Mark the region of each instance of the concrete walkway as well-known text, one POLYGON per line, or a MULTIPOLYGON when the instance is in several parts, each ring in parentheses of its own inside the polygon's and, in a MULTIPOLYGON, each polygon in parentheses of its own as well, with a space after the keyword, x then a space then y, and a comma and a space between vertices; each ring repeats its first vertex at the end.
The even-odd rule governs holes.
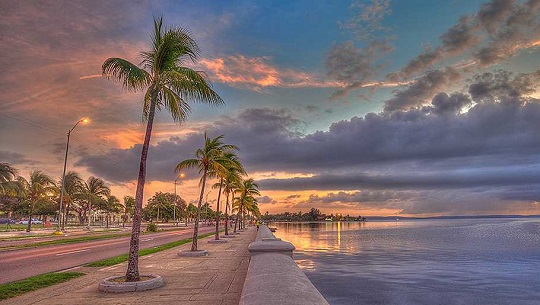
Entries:
POLYGON ((207 243, 212 237, 199 240, 199 249, 204 249, 210 251, 208 257, 187 258, 177 256, 178 251, 190 249, 191 243, 139 258, 140 274, 151 273, 161 275, 166 283, 163 287, 154 290, 141 292, 117 294, 102 293, 98 291, 97 286, 99 281, 104 278, 115 275, 124 275, 126 267, 126 263, 104 268, 96 268, 82 267, 70 270, 87 274, 82 277, 63 283, 0 302, 0 305, 8 304, 25 305, 34 304, 38 305, 105 304, 175 304, 198 305, 231 305, 239 303, 240 298, 249 263, 249 253, 246 247, 255 239, 256 230, 253 226, 234 238, 230 238, 228 243, 212 244, 207 243))

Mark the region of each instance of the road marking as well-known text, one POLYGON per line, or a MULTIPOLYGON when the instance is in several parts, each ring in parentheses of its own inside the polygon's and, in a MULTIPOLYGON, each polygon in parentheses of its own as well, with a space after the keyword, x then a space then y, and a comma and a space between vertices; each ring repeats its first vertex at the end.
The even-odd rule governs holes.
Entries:
POLYGON ((57 253, 56 256, 61 256, 71 254, 87 251, 91 248, 84 248, 86 249, 82 249, 71 251, 61 253, 57 253))
POLYGON ((149 238, 145 239, 141 239, 141 241, 149 241, 155 239, 153 238, 149 238))

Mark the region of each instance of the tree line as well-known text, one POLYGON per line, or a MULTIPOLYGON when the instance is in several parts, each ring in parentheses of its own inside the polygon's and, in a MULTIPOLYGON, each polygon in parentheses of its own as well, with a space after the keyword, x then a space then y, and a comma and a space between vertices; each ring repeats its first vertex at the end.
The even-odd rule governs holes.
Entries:
MULTIPOLYGON (((99 212, 104 215, 107 228, 112 215, 120 215, 123 223, 129 220, 133 212, 134 200, 133 196, 124 196, 123 202, 111 193, 110 187, 100 178, 92 176, 85 180, 75 171, 68 172, 64 178, 64 193, 62 215, 58 215, 59 211, 62 179, 56 180, 42 171, 36 170, 30 172, 28 179, 18 174, 18 170, 9 164, 1 162, 0 167, 0 211, 6 214, 11 218, 25 218, 29 219, 26 231, 30 232, 33 218, 37 217, 47 222, 48 217, 68 220, 70 215, 74 214, 79 224, 90 226, 91 217, 94 213, 99 212)), ((66 222, 58 224, 63 228, 66 222)))
POLYGON ((267 212, 262 216, 262 220, 267 221, 366 221, 366 218, 359 215, 360 216, 343 215, 339 213, 333 214, 324 214, 318 209, 312 207, 309 212, 303 213, 301 211, 295 212, 288 212, 288 211, 281 213, 271 214, 267 212))

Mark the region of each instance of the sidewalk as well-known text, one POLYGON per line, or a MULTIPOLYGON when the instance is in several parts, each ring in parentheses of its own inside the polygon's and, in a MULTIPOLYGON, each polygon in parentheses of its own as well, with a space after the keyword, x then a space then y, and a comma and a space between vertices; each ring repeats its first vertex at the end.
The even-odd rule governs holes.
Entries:
POLYGON ((255 240, 256 232, 255 227, 251 227, 234 238, 230 238, 228 243, 216 244, 206 243, 214 236, 199 240, 199 249, 207 249, 209 253, 208 257, 186 258, 177 256, 178 251, 190 249, 191 243, 143 257, 139 259, 140 274, 149 273, 161 275, 166 283, 163 287, 149 291, 118 294, 102 293, 98 291, 97 286, 99 281, 104 278, 115 275, 124 275, 126 267, 126 263, 104 268, 96 268, 82 267, 69 270, 86 273, 82 277, 63 283, 0 302, 0 305, 10 304, 21 305, 35 304, 40 305, 103 304, 167 304, 171 303, 193 305, 231 305, 239 303, 240 297, 249 263, 248 244, 255 240))

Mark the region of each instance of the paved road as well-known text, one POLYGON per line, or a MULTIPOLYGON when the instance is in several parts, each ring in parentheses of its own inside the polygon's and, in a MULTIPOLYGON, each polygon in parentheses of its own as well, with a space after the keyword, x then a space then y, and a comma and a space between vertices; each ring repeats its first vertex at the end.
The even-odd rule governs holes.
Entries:
MULTIPOLYGON (((129 251, 129 243, 130 237, 117 238, 71 244, 50 246, 10 251, 0 252, 0 284, 9 282, 49 272, 62 270, 82 265, 91 262, 107 258, 126 253, 129 251)), ((140 248, 147 248, 186 238, 191 237, 193 233, 192 229, 179 231, 169 231, 141 236, 140 243, 140 248)), ((214 231, 214 227, 199 227, 199 234, 202 234, 214 231)))

